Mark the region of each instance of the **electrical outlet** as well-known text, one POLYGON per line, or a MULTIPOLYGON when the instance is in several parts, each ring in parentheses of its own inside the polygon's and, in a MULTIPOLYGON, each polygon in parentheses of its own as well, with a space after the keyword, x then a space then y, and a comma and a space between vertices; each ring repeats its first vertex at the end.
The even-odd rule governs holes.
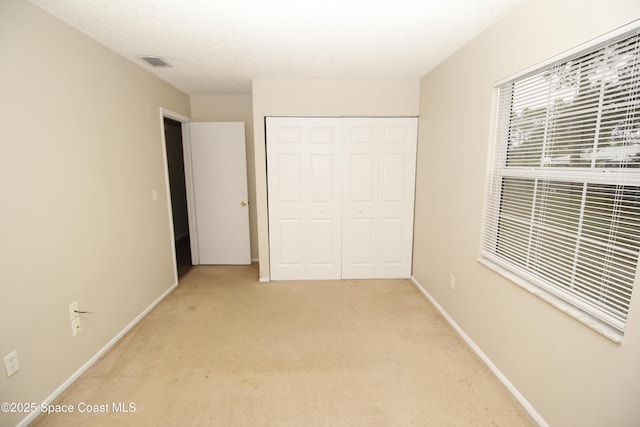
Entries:
POLYGON ((450 288, 453 290, 455 290, 456 284, 456 279, 454 275, 452 273, 450 276, 450 288))
POLYGON ((77 314, 78 308, 78 303, 77 301, 70 303, 69 308, 70 320, 74 321, 73 320, 79 317, 78 312, 77 314))
POLYGON ((81 327, 80 320, 79 316, 71 321, 72 330, 73 336, 77 336, 78 334, 82 332, 81 327))
POLYGON ((18 352, 14 351, 4 357, 5 366, 6 370, 7 377, 9 377, 14 374, 20 369, 19 366, 17 353, 18 352))

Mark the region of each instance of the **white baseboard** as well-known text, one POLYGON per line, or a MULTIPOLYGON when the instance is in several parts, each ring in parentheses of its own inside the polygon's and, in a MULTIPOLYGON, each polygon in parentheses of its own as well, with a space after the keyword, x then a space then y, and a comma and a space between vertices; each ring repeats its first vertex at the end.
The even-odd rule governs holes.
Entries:
MULTIPOLYGON (((132 328, 141 320, 159 303, 172 291, 179 285, 176 282, 153 302, 135 318, 90 359, 51 394, 44 402, 48 404, 52 402, 79 377, 88 369, 114 345, 132 328)), ((38 406, 37 411, 32 412, 19 423, 16 427, 28 426, 40 413, 40 406, 38 406)))
POLYGON ((478 346, 464 331, 443 308, 422 286, 415 277, 411 277, 411 281, 416 287, 435 307, 443 316, 459 335, 480 358, 489 368, 529 414, 540 427, 549 427, 549 425, 544 419, 526 399, 478 346))
POLYGON ((270 278, 261 278, 263 277, 259 278, 259 282, 263 283, 270 282, 270 278))

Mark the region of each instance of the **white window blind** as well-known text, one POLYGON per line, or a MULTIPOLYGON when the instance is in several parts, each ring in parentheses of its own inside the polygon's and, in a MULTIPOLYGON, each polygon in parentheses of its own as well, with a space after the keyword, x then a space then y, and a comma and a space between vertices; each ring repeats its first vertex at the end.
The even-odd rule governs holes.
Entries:
POLYGON ((635 30, 502 84, 498 88, 498 111, 495 146, 485 217, 481 256, 517 275, 619 331, 624 332, 637 267, 640 245, 640 30, 635 30))

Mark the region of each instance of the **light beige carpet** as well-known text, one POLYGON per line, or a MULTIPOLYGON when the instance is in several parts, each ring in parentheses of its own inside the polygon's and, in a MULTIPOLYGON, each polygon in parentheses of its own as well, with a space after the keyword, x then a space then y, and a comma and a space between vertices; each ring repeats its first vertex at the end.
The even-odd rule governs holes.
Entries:
POLYGON ((39 426, 351 426, 525 426, 536 425, 519 404, 446 323, 444 319, 408 280, 370 280, 258 283, 257 266, 201 266, 192 269, 171 294, 59 397, 55 403, 90 404, 134 403, 136 412, 122 413, 41 415, 33 424, 39 426))

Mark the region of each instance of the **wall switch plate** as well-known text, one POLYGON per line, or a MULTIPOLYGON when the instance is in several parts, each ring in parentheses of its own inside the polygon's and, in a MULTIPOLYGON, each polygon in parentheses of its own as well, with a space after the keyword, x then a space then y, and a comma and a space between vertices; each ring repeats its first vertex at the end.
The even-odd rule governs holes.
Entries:
POLYGON ((77 336, 81 331, 80 318, 76 318, 71 321, 71 323, 73 336, 77 336))
POLYGON ((19 366, 17 353, 18 352, 14 351, 4 357, 5 366, 6 370, 7 377, 9 377, 14 374, 20 369, 19 366))
POLYGON ((70 320, 74 321, 73 320, 79 317, 78 312, 77 314, 78 308, 78 302, 76 301, 69 305, 69 308, 70 320))
POLYGON ((453 290, 455 290, 456 284, 456 279, 454 275, 452 273, 450 276, 450 288, 453 290))

